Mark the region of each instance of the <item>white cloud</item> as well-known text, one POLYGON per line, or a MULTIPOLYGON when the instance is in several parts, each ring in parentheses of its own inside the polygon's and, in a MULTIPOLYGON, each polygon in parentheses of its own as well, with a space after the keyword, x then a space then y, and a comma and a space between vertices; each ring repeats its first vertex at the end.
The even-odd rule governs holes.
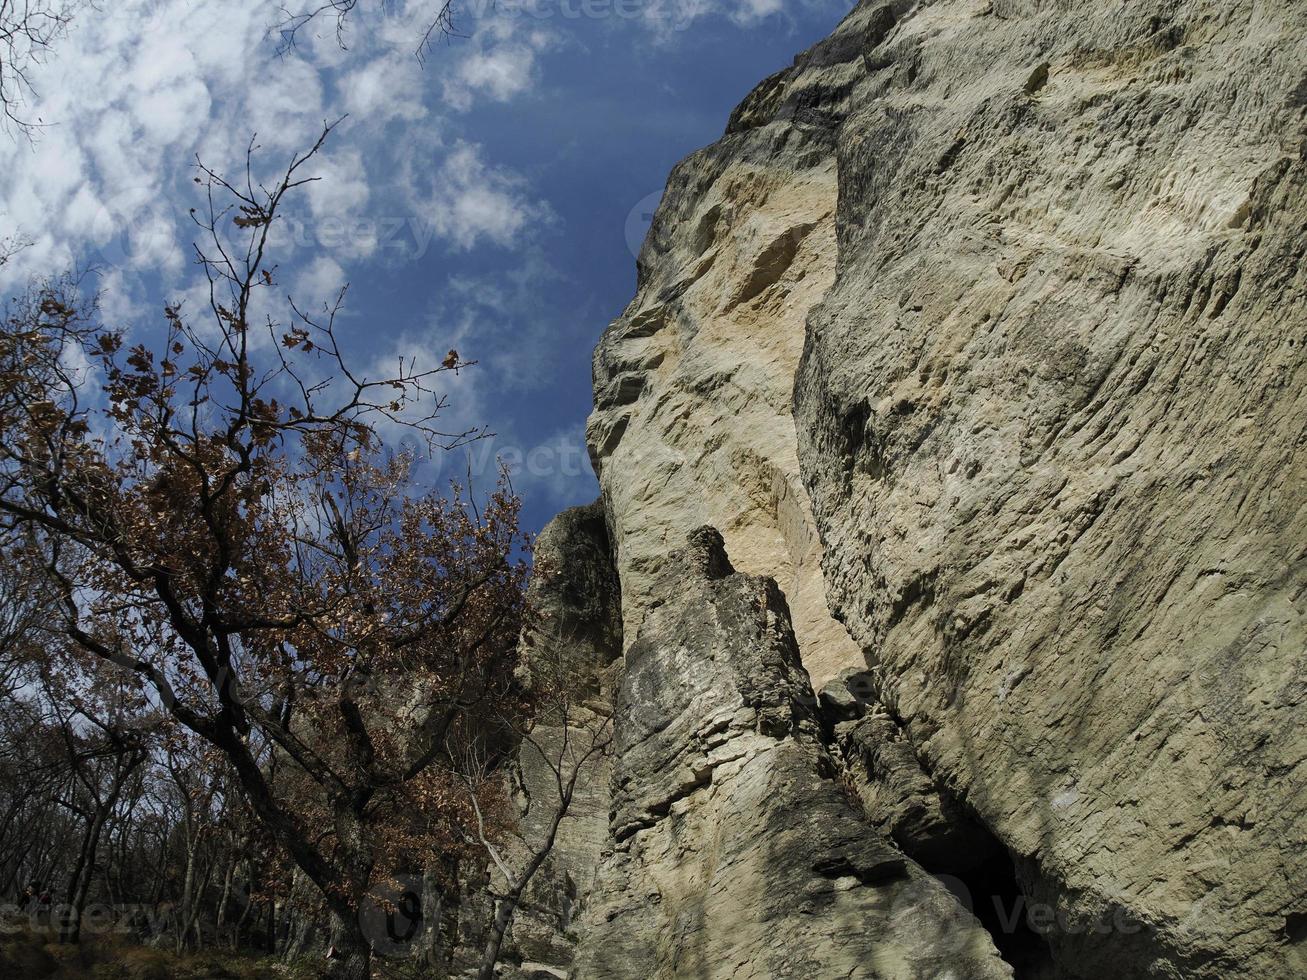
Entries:
MULTIPOLYGON (((504 391, 520 398, 549 385, 561 353, 554 325, 540 315, 538 294, 560 275, 539 252, 532 250, 513 269, 490 276, 456 277, 433 300, 434 306, 424 324, 399 336, 388 335, 386 349, 376 351, 365 372, 370 378, 393 372, 400 357, 418 356, 419 367, 429 367, 454 348, 464 359, 477 362, 472 368, 440 375, 435 386, 449 400, 438 426, 448 434, 487 428, 497 436, 471 445, 466 453, 442 454, 423 460, 420 477, 428 487, 451 477, 463 478, 470 467, 478 487, 493 486, 500 457, 534 488, 570 502, 578 484, 582 496, 591 492, 593 481, 584 451, 583 424, 543 440, 523 437, 521 421, 505 406, 504 391)), ((412 431, 387 423, 378 430, 388 446, 400 446, 412 441, 412 431)), ((356 329, 361 321, 350 318, 344 331, 356 329)))
POLYGON ((475 29, 452 65, 448 65, 442 90, 447 104, 460 111, 468 111, 479 98, 506 103, 536 89, 539 75, 538 55, 557 44, 554 32, 506 9, 479 17, 475 29))
POLYGON ((740 0, 731 16, 738 22, 748 24, 781 12, 784 8, 782 0, 740 0))
POLYGON ((446 99, 456 108, 466 110, 472 107, 475 96, 479 94, 500 102, 506 102, 530 88, 535 72, 535 50, 524 45, 505 45, 477 52, 461 60, 454 78, 445 84, 446 99))
MULTIPOLYGON (((712 17, 724 18, 741 27, 752 28, 780 19, 789 20, 793 10, 782 0, 648 0, 644 10, 644 20, 659 40, 668 41, 676 34, 692 28, 697 22, 712 17)), ((848 0, 800 0, 799 5, 812 9, 848 8, 848 0)))
POLYGON ((439 70, 422 68, 415 56, 414 22, 380 7, 357 9, 348 52, 338 49, 331 19, 313 24, 293 50, 279 53, 267 31, 280 19, 278 0, 204 4, 189 0, 127 0, 100 10, 86 7, 69 36, 34 77, 41 99, 32 109, 49 123, 35 145, 0 140, 0 235, 21 232, 35 244, 5 268, 0 287, 77 262, 91 262, 106 271, 106 288, 132 291, 138 301, 161 286, 146 281, 158 273, 167 289, 187 290, 177 277, 191 275, 189 245, 198 233, 187 212, 203 205, 190 181, 196 156, 234 182, 243 181, 247 144, 257 133, 256 178, 274 179, 293 154, 310 146, 325 122, 349 114, 310 169, 320 180, 288 202, 292 233, 279 242, 282 263, 313 262, 313 268, 373 256, 385 222, 424 220, 435 238, 459 250, 484 244, 515 248, 529 237, 528 223, 549 216, 518 177, 485 161, 477 147, 454 139, 441 115, 442 80, 457 78, 461 97, 506 99, 522 93, 544 40, 518 39, 514 27, 492 27, 474 42, 450 45, 439 70), (528 63, 511 54, 528 51, 528 63))
MULTIPOLYGON (((370 255, 376 248, 376 234, 368 217, 372 191, 369 169, 361 149, 357 147, 335 149, 329 146, 313 163, 313 173, 318 179, 307 187, 307 200, 309 205, 308 224, 299 228, 296 244, 304 244, 317 249, 327 248, 345 256, 358 257, 370 255)), ((288 217, 302 217, 302 209, 292 209, 288 217)))
POLYGON ((552 219, 548 206, 529 200, 524 183, 513 174, 487 164, 478 145, 459 140, 452 146, 442 164, 433 170, 410 162, 407 174, 407 198, 420 223, 434 230, 437 235, 464 249, 472 248, 484 241, 503 247, 525 244, 526 232, 538 224, 552 219))
POLYGON ((346 284, 347 279, 345 271, 339 263, 329 256, 318 256, 297 274, 292 292, 296 302, 302 306, 316 309, 325 304, 334 303, 335 298, 346 284))
POLYGON ((528 498, 542 499, 557 508, 586 502, 596 495, 597 485, 586 445, 584 423, 579 423, 553 433, 529 445, 508 445, 500 456, 508 464, 515 489, 528 498))
MULTIPOLYGON (((490 275, 454 277, 431 311, 428 332, 480 364, 477 370, 493 380, 496 386, 522 394, 539 390, 550 385, 565 347, 559 343, 558 324, 541 314, 540 296, 565 277, 540 250, 528 250, 515 267, 490 275)), ((492 424, 499 429, 506 421, 498 418, 492 424)))
MULTIPOLYGON (((489 246, 513 251, 493 272, 448 283, 427 325, 401 334, 347 310, 341 334, 379 373, 393 371, 398 353, 427 352, 436 361, 451 347, 482 363, 475 369, 441 376, 441 389, 451 398, 445 428, 452 432, 487 424, 504 434, 492 449, 517 452, 518 483, 563 504, 590 482, 580 429, 560 431, 533 445, 522 441, 499 393, 532 393, 549 384, 561 350, 555 324, 540 315, 540 295, 559 274, 540 253, 538 229, 557 219, 525 180, 463 136, 470 109, 537 97, 550 53, 584 44, 556 1, 552 20, 478 0, 466 37, 444 46, 422 67, 414 52, 426 0, 358 5, 345 50, 340 50, 330 16, 301 33, 297 48, 279 54, 269 32, 284 0, 122 0, 83 11, 71 34, 33 77, 42 100, 32 108, 49 123, 34 146, 0 139, 0 239, 15 230, 36 241, 3 271, 0 289, 83 260, 99 265, 104 319, 121 327, 157 323, 163 300, 183 300, 187 317, 202 330, 209 321, 207 294, 189 246, 200 233, 188 216, 190 207, 204 208, 190 179, 196 156, 235 181, 244 177, 246 145, 256 132, 262 176, 277 176, 295 152, 310 146, 324 122, 349 114, 309 171, 322 178, 289 201, 277 243, 276 289, 259 291, 260 311, 287 322, 286 291, 306 308, 319 309, 352 274, 362 279, 412 238, 420 255, 430 242, 460 251, 489 246)), ((712 17, 744 26, 773 25, 790 15, 780 0, 649 0, 632 31, 654 39, 712 17)))
POLYGON ((427 117, 428 111, 420 98, 425 80, 421 75, 422 69, 416 58, 397 59, 392 56, 381 56, 373 59, 361 68, 347 72, 339 84, 344 100, 345 110, 357 118, 383 124, 395 120, 414 122, 427 117))
MULTIPOLYGON (((353 11, 347 51, 337 45, 334 18, 325 15, 300 33, 297 47, 278 53, 273 27, 282 19, 281 0, 240 0, 219 4, 184 0, 126 0, 100 9, 86 6, 53 57, 32 76, 41 99, 30 108, 48 123, 35 145, 0 139, 0 235, 20 233, 35 243, 5 269, 1 286, 81 260, 119 269, 114 288, 137 289, 143 275, 184 273, 195 230, 186 213, 197 202, 188 179, 196 156, 232 178, 243 173, 246 144, 256 132, 265 176, 312 142, 324 121, 350 115, 313 167, 325 179, 307 192, 305 233, 291 236, 285 261, 311 261, 326 253, 336 262, 378 257, 378 236, 368 231, 386 223, 412 227, 425 248, 427 232, 452 248, 523 247, 552 215, 519 177, 487 160, 479 147, 458 137, 459 114, 481 103, 532 98, 542 80, 543 54, 578 40, 566 31, 574 5, 469 3, 468 37, 443 45, 424 70, 414 48, 431 7, 423 0, 359 6, 353 11)), ((655 36, 715 15, 748 26, 788 16, 781 0, 650 0, 640 16, 655 36)), ((835 0, 801 0, 808 5, 828 5, 835 0)))

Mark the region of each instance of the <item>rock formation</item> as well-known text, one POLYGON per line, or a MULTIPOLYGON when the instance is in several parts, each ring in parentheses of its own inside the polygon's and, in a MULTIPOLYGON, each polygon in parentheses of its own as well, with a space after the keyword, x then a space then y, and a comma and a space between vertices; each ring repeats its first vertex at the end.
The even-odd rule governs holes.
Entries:
POLYGON ((618 731, 606 833, 579 882, 575 977, 1051 977, 1285 978, 1307 975, 1307 187, 1307 5, 1297 0, 881 0, 860 3, 832 35, 760 85, 733 114, 724 138, 676 167, 640 258, 638 295, 598 344, 590 440, 620 595, 622 653, 609 686, 618 731))
POLYGON ((616 715, 618 736, 610 844, 588 910, 578 975, 615 978, 934 976, 953 970, 978 978, 1010 976, 984 930, 959 907, 945 887, 907 861, 842 795, 823 747, 811 687, 799 657, 784 597, 773 580, 735 573, 715 528, 694 531, 686 549, 670 556, 655 582, 640 637, 628 648, 616 715))
MULTIPOLYGON (((581 762, 596 735, 610 741, 611 696, 621 672, 622 642, 620 591, 602 508, 593 505, 570 509, 554 519, 537 538, 534 549, 535 569, 528 594, 534 615, 521 640, 521 682, 525 688, 566 687, 565 718, 555 702, 517 750, 516 768, 520 821, 506 851, 506 860, 519 872, 548 838, 549 826, 561 807, 557 779, 580 768, 578 783, 543 867, 532 879, 501 956, 502 977, 566 977, 576 951, 575 921, 582 890, 588 890, 608 838, 610 756, 606 751, 581 762)), ((477 964, 486 938, 479 932, 457 939, 457 966, 477 964)), ((479 927, 491 914, 490 908, 478 908, 465 918, 479 927)), ((491 866, 492 885, 502 894, 505 882, 491 866)))

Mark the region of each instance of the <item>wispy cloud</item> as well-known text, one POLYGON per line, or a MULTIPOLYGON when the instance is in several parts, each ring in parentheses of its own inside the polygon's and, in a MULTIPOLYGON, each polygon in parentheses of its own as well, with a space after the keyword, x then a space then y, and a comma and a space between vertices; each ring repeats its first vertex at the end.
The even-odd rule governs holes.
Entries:
POLYGON ((424 234, 452 248, 517 247, 529 240, 529 223, 550 216, 518 176, 487 161, 478 146, 456 135, 438 79, 460 79, 460 100, 512 98, 526 85, 534 69, 512 53, 536 48, 517 31, 491 30, 476 44, 453 46, 441 73, 425 72, 414 55, 412 30, 398 20, 360 9, 350 51, 339 50, 332 31, 302 34, 300 46, 280 53, 268 30, 281 16, 276 2, 203 4, 188 0, 130 0, 102 11, 88 10, 36 79, 42 100, 35 108, 48 123, 35 144, 0 141, 0 191, 6 231, 22 231, 35 244, 4 270, 10 284, 32 273, 84 263, 102 268, 107 288, 157 292, 160 278, 182 273, 195 229, 188 210, 200 204, 187 177, 197 156, 224 174, 242 174, 247 141, 257 133, 258 159, 271 172, 311 143, 325 120, 350 114, 313 167, 322 180, 311 186, 298 219, 301 223, 284 243, 292 261, 318 265, 323 255, 340 264, 369 258, 381 243, 381 227, 424 225, 424 234))
POLYGON ((643 18, 658 40, 667 41, 674 35, 695 28, 700 22, 713 18, 724 19, 738 26, 749 28, 768 22, 793 22, 794 6, 817 10, 849 5, 845 0, 799 0, 788 4, 782 0, 645 0, 641 8, 643 18))
POLYGON ((457 64, 446 75, 442 89, 446 103, 458 111, 468 111, 481 99, 499 102, 507 102, 537 89, 540 74, 539 55, 559 44, 559 37, 551 27, 535 25, 525 18, 509 16, 506 11, 491 11, 476 20, 476 27, 460 53, 457 64))
MULTIPOLYGON (((590 341, 574 322, 602 314, 563 277, 568 258, 550 259, 565 226, 533 180, 557 166, 535 158, 509 166, 490 149, 499 134, 481 127, 483 119, 559 114, 550 77, 585 66, 581 86, 603 85, 604 77, 588 75, 589 57, 628 44, 661 58, 677 38, 713 42, 733 29, 784 30, 799 9, 845 6, 850 0, 476 0, 461 4, 463 36, 430 51, 425 66, 415 56, 427 0, 397 0, 357 6, 342 50, 330 18, 310 24, 290 50, 277 50, 282 0, 124 0, 83 11, 69 35, 33 76, 40 102, 30 108, 47 123, 34 144, 0 138, 0 239, 17 232, 35 242, 0 272, 0 291, 9 292, 33 274, 53 274, 78 264, 98 267, 104 317, 120 328, 157 325, 161 302, 181 300, 195 321, 204 321, 207 299, 190 244, 200 235, 189 210, 205 206, 192 179, 195 158, 232 177, 243 177, 246 147, 257 133, 257 163, 269 179, 312 142, 325 122, 347 116, 311 169, 321 180, 290 201, 276 236, 276 301, 284 307, 286 291, 304 308, 320 309, 346 281, 389 288, 397 262, 421 270, 403 285, 405 310, 431 310, 406 328, 373 289, 363 310, 354 293, 341 321, 349 342, 377 372, 392 370, 399 355, 420 352, 439 358, 451 346, 482 364, 441 381, 451 403, 449 430, 485 424, 501 433, 488 460, 504 454, 525 487, 561 502, 592 487, 580 431, 548 416, 526 418, 523 407, 547 401, 566 373, 571 413, 590 341), (572 296, 567 312, 546 296, 572 296), (594 31, 579 18, 610 20, 594 31)), ((630 123, 646 136, 654 128, 647 117, 630 123)), ((575 219, 586 234, 595 231, 589 214, 575 219)), ((611 103, 603 110, 617 116, 626 106, 611 103)))

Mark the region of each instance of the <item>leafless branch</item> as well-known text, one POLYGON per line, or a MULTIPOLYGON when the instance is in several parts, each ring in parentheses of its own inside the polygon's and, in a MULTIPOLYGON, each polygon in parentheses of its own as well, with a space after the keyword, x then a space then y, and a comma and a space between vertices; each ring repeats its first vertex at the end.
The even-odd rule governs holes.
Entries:
POLYGON ((43 122, 28 115, 24 108, 36 94, 32 78, 33 69, 44 61, 53 45, 65 35, 75 9, 70 0, 0 0, 0 120, 7 129, 31 139, 43 122))
MULTIPOLYGON (((310 6, 293 10, 287 7, 280 8, 280 18, 275 27, 279 37, 278 51, 283 54, 296 46, 300 32, 317 20, 334 20, 333 27, 337 43, 341 49, 348 49, 349 22, 356 13, 359 0, 310 0, 310 6)), ((460 36, 455 24, 456 0, 431 0, 428 15, 420 20, 417 30, 417 39, 414 54, 422 62, 438 38, 460 36)), ((379 5, 385 8, 390 4, 382 0, 379 5)))

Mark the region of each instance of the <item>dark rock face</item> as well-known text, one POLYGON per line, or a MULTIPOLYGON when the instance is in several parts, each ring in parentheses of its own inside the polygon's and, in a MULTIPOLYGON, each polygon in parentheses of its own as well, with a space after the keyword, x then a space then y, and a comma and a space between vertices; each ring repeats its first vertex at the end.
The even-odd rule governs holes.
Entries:
POLYGON ((880 702, 877 681, 871 672, 848 670, 828 684, 818 696, 829 745, 860 801, 867 819, 906 853, 929 870, 955 874, 966 872, 988 861, 1000 847, 963 807, 924 769, 915 748, 902 725, 880 702))
POLYGON ((571 509, 557 516, 539 535, 534 548, 535 573, 530 588, 530 601, 539 620, 525 633, 523 658, 529 666, 537 646, 564 658, 576 675, 593 675, 593 686, 597 694, 603 672, 622 655, 621 589, 612 556, 612 549, 600 501, 590 505, 571 509))
MULTIPOLYGON (((519 818, 516 837, 505 847, 510 864, 520 868, 547 836, 549 825, 558 809, 557 767, 570 776, 577 753, 585 750, 594 734, 603 732, 612 713, 611 698, 621 667, 622 645, 620 591, 602 508, 596 504, 564 511, 538 535, 529 600, 536 617, 522 637, 522 684, 562 682, 572 692, 565 719, 551 713, 540 719, 517 752, 519 818)), ((547 861, 533 879, 516 914, 503 951, 501 976, 515 979, 568 976, 577 946, 576 921, 608 837, 610 761, 602 754, 582 766, 577 789, 547 861)), ((472 963, 480 951, 468 944, 472 963)))
POLYGON ((985 930, 948 893, 870 826, 833 780, 808 679, 799 657, 785 600, 773 581, 734 572, 715 529, 694 531, 687 548, 669 557, 640 635, 627 651, 625 673, 616 707, 617 732, 611 841, 586 916, 577 976, 600 978, 925 976, 1009 977, 985 930))

